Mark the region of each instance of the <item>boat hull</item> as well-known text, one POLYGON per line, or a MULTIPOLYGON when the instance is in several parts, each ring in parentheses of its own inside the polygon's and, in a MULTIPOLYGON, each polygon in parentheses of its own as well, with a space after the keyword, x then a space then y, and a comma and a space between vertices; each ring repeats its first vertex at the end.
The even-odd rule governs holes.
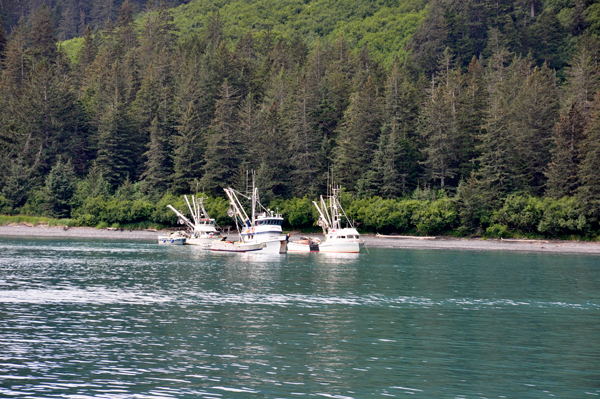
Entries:
POLYGON ((327 241, 319 245, 319 252, 328 253, 360 253, 360 243, 357 241, 343 241, 327 241))
POLYGON ((188 238, 185 243, 185 245, 190 245, 201 246, 208 249, 214 241, 218 239, 219 238, 213 238, 203 237, 201 238, 188 238))
POLYGON ((211 244, 210 249, 211 251, 220 252, 235 252, 240 253, 253 252, 257 251, 258 252, 262 251, 265 246, 264 243, 247 243, 233 242, 219 241, 215 241, 211 244))
POLYGON ((185 244, 187 238, 183 237, 172 238, 168 237, 159 237, 158 240, 158 244, 161 245, 181 245, 185 244))

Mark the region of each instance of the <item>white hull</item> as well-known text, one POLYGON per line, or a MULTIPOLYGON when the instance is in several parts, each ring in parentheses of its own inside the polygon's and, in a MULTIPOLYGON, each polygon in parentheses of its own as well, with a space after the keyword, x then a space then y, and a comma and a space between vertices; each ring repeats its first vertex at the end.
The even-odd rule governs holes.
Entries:
POLYGON ((357 241, 352 242, 350 241, 343 241, 332 241, 321 243, 319 246, 319 252, 330 253, 360 253, 360 243, 357 241))
POLYGON ((184 237, 173 238, 167 237, 159 237, 158 240, 158 244, 161 245, 182 245, 186 242, 186 238, 184 237))
POLYGON ((191 245, 200 246, 208 248, 210 248, 211 244, 216 240, 220 238, 216 238, 202 237, 200 238, 188 238, 185 243, 185 245, 191 245))
POLYGON ((265 246, 261 252, 267 254, 285 254, 287 251, 287 244, 285 240, 279 240, 275 241, 270 241, 264 242, 265 246))
POLYGON ((261 252, 265 246, 264 243, 250 243, 234 242, 218 241, 214 241, 211 245, 210 250, 218 252, 235 252, 239 253, 252 252, 261 252))
POLYGON ((299 243, 293 242, 289 242, 287 246, 288 253, 289 252, 307 252, 305 253, 311 252, 310 249, 310 245, 308 244, 299 243))
POLYGON ((292 242, 288 243, 288 252, 300 252, 307 253, 311 252, 334 253, 360 253, 360 242, 356 241, 343 241, 339 241, 325 242, 320 244, 311 246, 311 245, 306 243, 292 242))

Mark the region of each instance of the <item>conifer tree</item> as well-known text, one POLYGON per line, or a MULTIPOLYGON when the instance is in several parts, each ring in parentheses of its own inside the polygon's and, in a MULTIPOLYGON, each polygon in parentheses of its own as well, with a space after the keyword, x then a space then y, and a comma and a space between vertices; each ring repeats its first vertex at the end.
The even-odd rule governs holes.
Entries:
POLYGON ((5 176, 4 182, 4 187, 1 193, 6 199, 9 207, 16 213, 19 207, 25 204, 30 190, 34 182, 32 180, 32 169, 28 167, 20 157, 13 160, 5 176))
POLYGON ((364 171, 371 167, 371 162, 379 140, 379 133, 381 128, 382 102, 372 81, 368 79, 351 97, 351 103, 344 115, 344 119, 338 133, 334 167, 334 176, 346 189, 354 191, 359 180, 362 176, 364 171))
POLYGON ((421 91, 418 83, 414 83, 406 63, 400 66, 397 58, 389 71, 385 89, 385 107, 382 128, 376 165, 380 180, 370 185, 375 186, 380 182, 378 194, 388 197, 395 197, 407 192, 408 189, 415 186, 419 167, 418 140, 416 136, 418 109, 421 102, 421 91))
POLYGON ((205 154, 205 163, 202 169, 202 177, 199 184, 212 194, 221 194, 221 189, 230 185, 241 158, 241 147, 236 130, 237 126, 237 94, 226 79, 219 90, 219 98, 216 104, 215 116, 208 132, 207 143, 207 148, 205 154))
POLYGON ((555 74, 545 65, 541 68, 534 68, 520 89, 519 93, 511 105, 512 129, 514 128, 515 142, 521 163, 521 189, 540 195, 545 184, 545 177, 544 173, 550 160, 550 154, 552 130, 558 116, 559 106, 555 74))
POLYGON ((261 198, 266 202, 276 198, 284 198, 290 195, 289 153, 287 151, 289 144, 288 138, 284 132, 280 110, 281 102, 270 100, 263 105, 260 116, 260 128, 256 151, 260 151, 260 155, 257 159, 253 159, 252 162, 257 171, 257 183, 261 191, 261 198))
POLYGON ((104 177, 109 183, 113 189, 117 187, 125 180, 127 176, 135 176, 136 167, 134 153, 135 147, 132 146, 132 137, 131 124, 122 104, 117 97, 102 114, 98 128, 98 153, 96 161, 98 166, 101 170, 104 177))
POLYGON ((586 34, 576 46, 574 54, 571 60, 571 65, 565 69, 567 77, 563 90, 564 91, 563 102, 566 110, 570 109, 573 102, 587 120, 589 117, 595 95, 600 87, 600 74, 599 70, 600 52, 600 44, 597 38, 586 34))
POLYGON ((143 154, 146 158, 145 169, 140 177, 142 182, 141 187, 141 191, 154 198, 160 198, 166 191, 169 184, 171 172, 169 167, 167 151, 165 149, 165 135, 157 116, 152 122, 149 130, 150 140, 147 145, 148 150, 143 154))
POLYGON ((554 127, 553 132, 554 147, 551 151, 552 155, 552 161, 549 166, 546 175, 548 180, 547 182, 546 195, 555 198, 560 198, 566 195, 570 195, 574 194, 578 184, 577 173, 579 161, 579 151, 586 123, 585 117, 579 107, 579 103, 575 102, 567 114, 563 114, 554 127))
POLYGON ((29 48, 30 53, 34 59, 34 63, 42 61, 44 59, 51 63, 55 60, 57 51, 54 24, 52 20, 51 12, 45 4, 42 4, 36 11, 33 17, 31 33, 31 44, 29 48))
POLYGON ((71 198, 75 192, 76 186, 75 172, 70 161, 64 162, 59 158, 57 162, 52 168, 45 179, 44 195, 45 197, 45 206, 46 210, 50 216, 60 218, 66 218, 70 216, 71 206, 71 198))
POLYGON ((4 59, 4 53, 8 41, 8 37, 6 31, 4 27, 4 23, 0 17, 0 59, 4 59))
POLYGON ((203 151, 204 147, 198 119, 193 102, 190 101, 187 111, 183 115, 177 128, 177 133, 173 138, 174 143, 173 148, 173 166, 174 172, 172 176, 172 186, 171 190, 176 194, 182 194, 190 192, 191 185, 194 180, 201 177, 201 170, 203 162, 203 151))
POLYGON ((580 202, 585 212, 597 221, 600 219, 600 172, 600 138, 600 95, 597 95, 592 106, 591 119, 584 133, 584 138, 580 150, 580 163, 578 171, 578 178, 580 186, 577 191, 580 202))
POLYGON ((27 34, 24 19, 21 19, 18 26, 14 29, 11 35, 4 54, 2 73, 2 86, 9 98, 17 95, 21 93, 23 88, 23 84, 28 73, 29 65, 26 53, 27 34))
POLYGON ((459 99, 458 124, 458 137, 457 137, 459 152, 459 175, 461 179, 467 179, 477 167, 476 161, 480 154, 478 149, 480 144, 479 137, 481 136, 486 112, 488 107, 488 97, 489 93, 486 85, 483 66, 474 56, 467 71, 463 76, 464 80, 464 86, 459 99))
POLYGON ((445 187, 449 180, 457 175, 458 169, 458 99, 461 95, 461 79, 460 70, 452 68, 453 56, 447 48, 439 62, 440 73, 432 79, 430 95, 421 111, 419 130, 425 142, 425 146, 423 149, 425 170, 427 178, 439 183, 441 188, 445 187))
POLYGON ((78 55, 80 71, 80 74, 84 74, 86 69, 93 63, 98 53, 98 47, 95 39, 92 33, 91 29, 88 24, 85 31, 83 40, 83 44, 80 50, 78 55))
POLYGON ((286 113, 288 117, 286 122, 291 144, 290 153, 290 163, 292 167, 292 184, 294 188, 294 195, 301 197, 306 194, 316 192, 315 186, 317 174, 323 171, 323 155, 321 151, 321 144, 323 139, 319 132, 314 130, 316 124, 312 119, 318 103, 318 98, 316 94, 316 89, 305 74, 299 80, 296 87, 292 91, 288 104, 289 109, 286 113))

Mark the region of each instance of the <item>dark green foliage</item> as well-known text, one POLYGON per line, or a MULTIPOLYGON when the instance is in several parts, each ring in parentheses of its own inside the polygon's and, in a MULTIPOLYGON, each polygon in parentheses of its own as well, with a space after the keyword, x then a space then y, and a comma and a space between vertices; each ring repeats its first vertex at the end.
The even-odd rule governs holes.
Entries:
POLYGON ((580 165, 578 171, 578 178, 580 186, 577 193, 586 212, 597 220, 600 216, 600 118, 600 95, 597 95, 593 105, 592 118, 584 133, 584 138, 580 150, 580 165))
POLYGON ((330 178, 344 186, 343 202, 362 229, 387 233, 438 234, 458 230, 459 234, 577 236, 597 235, 600 199, 598 113, 594 98, 600 86, 597 7, 580 1, 470 1, 329 2, 256 0, 248 4, 230 0, 215 4, 198 1, 170 10, 167 2, 147 4, 141 0, 46 0, 43 7, 26 0, 2 4, 8 42, 0 32, 0 167, 7 172, 0 176, 3 212, 68 216, 69 210, 80 224, 176 223, 166 204, 183 205, 180 195, 201 190, 216 196, 205 203, 223 225, 231 225, 221 188, 229 185, 244 191, 253 169, 263 202, 284 213, 287 227, 314 229, 315 213, 311 201, 324 192, 330 178), (56 38, 83 37, 56 46, 56 38), (15 14, 29 17, 17 24, 15 14), (416 30, 407 49, 408 36, 416 30))
POLYGON ((46 177, 44 191, 45 197, 45 205, 48 215, 57 218, 66 218, 70 217, 71 205, 71 199, 75 192, 76 186, 76 179, 75 172, 71 164, 70 160, 65 163, 60 158, 46 177))
POLYGON ((502 236, 507 236, 513 233, 519 233, 526 236, 538 236, 543 235, 553 237, 576 235, 583 236, 589 226, 577 200, 573 197, 566 197, 559 199, 529 197, 513 195, 507 197, 502 208, 493 214, 493 225, 487 230, 491 235, 502 236))
POLYGON ((165 145, 168 140, 164 130, 159 123, 157 117, 155 117, 150 127, 150 140, 147 146, 148 150, 143 154, 146 157, 145 170, 140 177, 142 191, 147 194, 152 198, 160 198, 166 190, 169 184, 170 168, 168 156, 165 145))
POLYGON ((98 128, 98 156, 96 161, 106 179, 114 189, 129 176, 135 176, 135 171, 131 162, 133 156, 133 152, 131 124, 122 104, 118 102, 110 106, 102 116, 100 120, 100 124, 98 128))
POLYGON ((201 187, 212 194, 221 194, 222 188, 229 186, 233 181, 233 176, 237 167, 241 160, 241 148, 242 144, 238 132, 238 127, 237 104, 238 98, 236 92, 226 79, 222 85, 219 94, 219 100, 217 101, 215 117, 208 132, 207 143, 207 149, 205 155, 205 164, 202 169, 202 177, 200 181, 201 187))

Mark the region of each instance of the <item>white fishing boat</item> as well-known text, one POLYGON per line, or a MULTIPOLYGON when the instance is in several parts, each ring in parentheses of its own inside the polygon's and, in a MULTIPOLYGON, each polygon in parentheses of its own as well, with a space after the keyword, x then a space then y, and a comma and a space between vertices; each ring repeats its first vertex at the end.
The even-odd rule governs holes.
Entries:
POLYGON ((265 243, 251 243, 240 241, 234 242, 223 240, 219 240, 221 241, 216 241, 211 244, 210 249, 211 251, 224 252, 239 252, 243 253, 248 252, 261 251, 265 247, 265 243))
POLYGON ((158 237, 158 245, 183 245, 186 241, 187 237, 185 233, 186 232, 178 231, 177 232, 173 232, 162 235, 158 237))
POLYGON ((198 245, 208 250, 213 241, 222 239, 222 236, 218 233, 215 220, 209 217, 203 205, 203 198, 198 198, 192 197, 191 204, 186 195, 185 199, 193 221, 191 221, 181 212, 176 209, 171 205, 166 205, 179 217, 179 223, 188 226, 189 232, 177 232, 185 237, 183 244, 190 245, 198 245))
POLYGON ((288 243, 288 251, 293 252, 312 252, 335 253, 358 253, 360 250, 360 244, 364 244, 364 242, 343 209, 339 201, 338 197, 340 189, 332 187, 331 192, 326 199, 321 195, 319 203, 312 201, 319 213, 319 218, 318 225, 322 227, 325 238, 325 240, 321 241, 317 239, 303 239, 288 243), (341 223, 345 224, 344 228, 341 223))
MULTIPOLYGON (((247 196, 231 188, 225 188, 224 190, 230 202, 231 207, 228 212, 229 216, 235 219, 240 238, 238 246, 242 249, 243 245, 255 244, 261 244, 262 246, 260 253, 275 254, 285 254, 287 250, 287 236, 282 233, 282 227, 283 220, 282 216, 262 206, 259 199, 258 190, 254 185, 254 178, 253 180, 251 196, 247 196), (251 204, 251 217, 249 217, 241 203, 239 197, 249 200, 251 204), (260 212, 255 212, 259 208, 260 212)), ((220 246, 224 245, 218 242, 212 244, 211 250, 220 246)))

